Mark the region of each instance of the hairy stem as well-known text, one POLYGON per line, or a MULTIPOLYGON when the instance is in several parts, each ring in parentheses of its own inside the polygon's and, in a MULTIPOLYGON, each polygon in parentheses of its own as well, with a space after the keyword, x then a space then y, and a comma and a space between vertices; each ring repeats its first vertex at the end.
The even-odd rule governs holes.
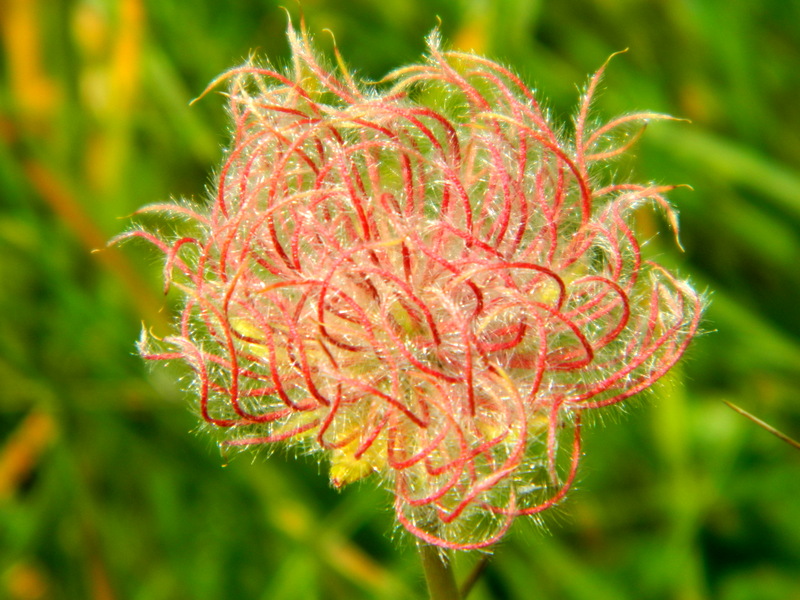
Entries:
POLYGON ((460 596, 462 600, 466 600, 473 587, 485 570, 491 557, 491 554, 483 554, 464 581, 462 583, 460 589, 460 596))
POLYGON ((452 567, 452 563, 440 548, 424 542, 418 542, 420 555, 431 600, 460 600, 460 596, 452 567))

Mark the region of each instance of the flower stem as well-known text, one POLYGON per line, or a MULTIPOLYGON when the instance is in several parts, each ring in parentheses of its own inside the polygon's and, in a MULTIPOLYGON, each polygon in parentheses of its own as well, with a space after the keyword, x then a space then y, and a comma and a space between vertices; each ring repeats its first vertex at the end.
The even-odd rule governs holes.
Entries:
POLYGON ((420 555, 431 600, 460 600, 460 596, 452 567, 452 562, 444 553, 442 549, 424 542, 418 542, 420 555))
POLYGON ((460 596, 462 600, 466 600, 473 587, 481 576, 488 565, 491 555, 489 554, 483 554, 467 577, 462 583, 460 589, 460 596))

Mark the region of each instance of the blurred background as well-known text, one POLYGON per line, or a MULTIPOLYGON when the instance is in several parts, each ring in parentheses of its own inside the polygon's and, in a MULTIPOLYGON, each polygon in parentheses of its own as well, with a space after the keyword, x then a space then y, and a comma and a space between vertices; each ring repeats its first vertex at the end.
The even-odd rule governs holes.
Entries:
MULTIPOLYGON (((172 306, 161 294, 159 258, 141 244, 91 253, 131 224, 126 216, 143 205, 179 197, 203 198, 229 132, 220 96, 213 94, 188 107, 214 77, 255 50, 281 63, 287 59, 286 15, 273 0, 0 0, 2 55, 0 62, 0 599, 61 599, 407 599, 424 597, 424 585, 412 544, 394 531, 389 498, 369 482, 335 493, 317 465, 281 455, 222 457, 211 439, 196 434, 197 421, 172 373, 147 367, 134 353, 142 321, 165 332, 172 306)), ((692 185, 669 195, 681 213, 682 254, 658 216, 641 214, 650 253, 712 293, 704 329, 679 367, 655 391, 596 421, 587 433, 578 486, 568 500, 544 517, 544 527, 519 522, 491 560, 471 599, 661 599, 800 600, 800 452, 725 406, 731 401, 798 439, 800 430, 800 1, 777 0, 303 0, 303 11, 323 51, 331 52, 330 28, 350 65, 370 79, 419 58, 438 16, 451 46, 484 53, 517 69, 567 126, 586 78, 616 50, 631 49, 612 61, 595 109, 601 118, 636 110, 660 110, 692 121, 653 123, 630 158, 616 165, 623 177, 692 185)), ((455 563, 463 577, 478 557, 464 554, 455 563)))

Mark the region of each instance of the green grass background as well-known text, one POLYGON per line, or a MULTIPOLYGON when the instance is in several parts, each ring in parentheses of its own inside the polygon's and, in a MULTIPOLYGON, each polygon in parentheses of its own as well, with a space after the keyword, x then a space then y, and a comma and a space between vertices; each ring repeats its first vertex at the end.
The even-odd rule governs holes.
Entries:
MULTIPOLYGON (((388 497, 368 482, 334 493, 318 465, 281 456, 240 455, 227 463, 209 438, 193 433, 198 423, 171 372, 145 366, 133 349, 143 320, 164 332, 171 301, 161 297, 157 256, 138 246, 90 253, 129 225, 123 217, 143 205, 183 196, 202 197, 228 134, 221 98, 213 95, 187 106, 217 74, 256 51, 286 61, 285 16, 274 0, 2 0, 0 76, 0 599, 420 599, 425 588, 412 544, 394 531, 388 497)), ((652 393, 596 420, 588 432, 578 486, 565 503, 544 517, 545 528, 519 522, 498 550, 471 599, 664 600, 800 600, 800 453, 728 408, 722 401, 734 402, 796 438, 800 433, 800 1, 780 0, 305 0, 305 15, 322 48, 330 52, 329 27, 350 66, 374 80, 392 68, 418 59, 438 14, 447 41, 515 66, 566 125, 577 103, 577 89, 615 50, 631 49, 613 60, 596 106, 600 116, 645 109, 666 112, 692 121, 653 124, 620 171, 644 181, 691 184, 670 194, 681 213, 683 254, 656 216, 642 214, 650 253, 712 293, 703 336, 695 341, 685 361, 652 393)), ((462 577, 477 557, 464 554, 455 564, 462 577)))

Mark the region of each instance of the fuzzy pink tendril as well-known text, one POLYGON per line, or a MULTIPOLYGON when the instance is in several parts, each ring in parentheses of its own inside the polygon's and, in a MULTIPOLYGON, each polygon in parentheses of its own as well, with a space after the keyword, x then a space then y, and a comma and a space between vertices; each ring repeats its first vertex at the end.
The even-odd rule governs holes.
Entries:
POLYGON ((145 208, 175 218, 183 234, 167 236, 140 228, 121 237, 143 237, 164 252, 164 280, 186 295, 177 333, 158 342, 144 336, 139 349, 147 359, 183 361, 191 367, 202 419, 224 432, 224 446, 283 444, 327 457, 336 487, 376 472, 393 491, 397 518, 406 529, 427 542, 449 548, 483 548, 500 539, 517 516, 537 514, 563 499, 574 480, 581 451, 581 413, 615 404, 647 388, 674 365, 697 330, 703 299, 685 282, 644 259, 630 223, 634 209, 648 203, 659 205, 675 225, 674 213, 663 195, 670 187, 603 182, 598 165, 623 153, 639 136, 630 129, 664 115, 638 112, 599 125, 588 122, 589 106, 605 67, 591 77, 569 140, 554 128, 530 90, 510 71, 480 56, 441 50, 436 32, 430 38, 427 60, 392 72, 381 87, 355 82, 338 56, 338 71, 324 66, 303 30, 289 25, 293 64, 286 72, 250 64, 225 73, 234 136, 208 206, 162 205, 145 208))

